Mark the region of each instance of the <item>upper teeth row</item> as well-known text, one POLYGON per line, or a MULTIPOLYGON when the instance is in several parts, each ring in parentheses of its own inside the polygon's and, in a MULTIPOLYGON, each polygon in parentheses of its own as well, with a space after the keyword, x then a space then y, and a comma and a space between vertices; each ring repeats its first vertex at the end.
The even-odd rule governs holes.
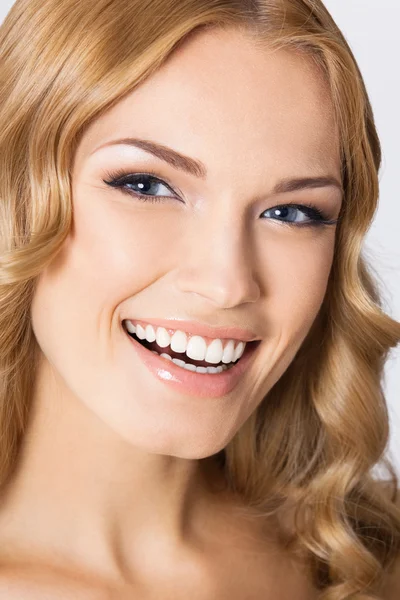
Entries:
POLYGON ((228 340, 224 347, 221 339, 215 339, 207 345, 206 341, 203 337, 196 335, 190 337, 184 332, 180 330, 176 330, 172 336, 169 333, 165 328, 161 327, 154 328, 148 323, 145 328, 139 324, 134 325, 130 320, 126 320, 126 328, 131 333, 135 333, 139 339, 145 339, 149 342, 155 342, 162 348, 170 346, 173 351, 179 353, 185 353, 190 358, 215 364, 222 362, 226 364, 237 361, 243 354, 246 344, 245 342, 239 341, 236 347, 234 340, 228 340))

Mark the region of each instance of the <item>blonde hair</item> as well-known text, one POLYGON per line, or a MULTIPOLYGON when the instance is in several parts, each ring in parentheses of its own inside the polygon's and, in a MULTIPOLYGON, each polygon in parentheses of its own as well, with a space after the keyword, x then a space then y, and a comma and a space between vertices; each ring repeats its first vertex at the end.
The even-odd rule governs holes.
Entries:
POLYGON ((341 140, 344 202, 336 234, 335 254, 325 300, 302 346, 286 371, 224 450, 215 455, 232 489, 263 516, 294 510, 294 536, 288 541, 309 559, 315 581, 324 600, 365 599, 379 596, 383 575, 400 550, 400 511, 395 505, 396 477, 388 462, 394 492, 389 496, 372 476, 371 469, 383 459, 388 439, 388 414, 381 382, 388 351, 400 342, 400 324, 384 313, 376 279, 362 254, 363 240, 376 211, 381 150, 365 85, 350 48, 323 4, 315 0, 117 0, 17 0, 0 28, 0 225, 1 229, 0 298, 0 485, 4 485, 13 472, 29 417, 38 348, 31 326, 30 307, 37 276, 60 250, 71 226, 71 164, 78 141, 89 124, 152 74, 191 33, 214 27, 234 27, 250 37, 258 47, 290 48, 308 55, 322 70, 328 81, 341 140))

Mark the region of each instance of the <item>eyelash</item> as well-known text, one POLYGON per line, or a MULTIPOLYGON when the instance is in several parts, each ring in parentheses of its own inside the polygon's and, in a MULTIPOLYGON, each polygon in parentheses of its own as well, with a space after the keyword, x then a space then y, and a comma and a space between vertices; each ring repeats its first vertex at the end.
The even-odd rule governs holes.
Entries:
MULTIPOLYGON (((128 184, 136 183, 137 179, 147 179, 165 186, 173 193, 176 194, 171 185, 159 178, 155 172, 150 170, 148 172, 132 173, 122 170, 111 172, 107 172, 105 176, 109 179, 102 179, 105 184, 117 189, 124 193, 134 197, 141 201, 154 203, 161 202, 163 198, 170 198, 167 196, 158 196, 142 194, 128 188, 123 188, 128 184)), ((278 219, 274 219, 281 223, 290 227, 316 227, 326 225, 333 225, 337 223, 339 219, 329 219, 329 215, 311 203, 296 204, 294 203, 287 203, 285 204, 276 206, 266 210, 265 212, 276 209, 279 210, 286 207, 297 209, 305 214, 311 220, 302 222, 298 222, 282 221, 278 219)))

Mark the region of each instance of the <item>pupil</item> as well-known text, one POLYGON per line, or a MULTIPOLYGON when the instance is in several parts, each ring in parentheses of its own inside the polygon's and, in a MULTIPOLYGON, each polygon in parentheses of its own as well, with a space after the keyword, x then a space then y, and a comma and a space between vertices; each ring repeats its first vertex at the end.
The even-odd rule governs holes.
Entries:
POLYGON ((140 190, 140 191, 144 191, 148 193, 149 193, 153 184, 153 183, 149 178, 145 178, 143 177, 139 180, 140 182, 136 184, 140 190), (145 183, 141 183, 144 181, 145 181, 145 183))
POLYGON ((285 208, 280 208, 275 210, 276 215, 282 217, 287 217, 287 214, 289 210, 288 207, 283 207, 285 208))

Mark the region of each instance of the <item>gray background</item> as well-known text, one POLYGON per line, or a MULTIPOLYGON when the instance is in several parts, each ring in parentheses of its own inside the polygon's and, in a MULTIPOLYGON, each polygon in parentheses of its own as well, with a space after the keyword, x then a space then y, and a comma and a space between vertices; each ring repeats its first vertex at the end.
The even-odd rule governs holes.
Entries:
MULTIPOLYGON (((380 176, 381 186, 380 205, 374 222, 367 236, 365 246, 368 256, 373 257, 373 264, 379 275, 388 313, 400 322, 400 195, 398 189, 399 153, 396 145, 400 140, 400 70, 398 65, 400 57, 398 26, 400 18, 400 0, 330 0, 325 0, 325 4, 350 44, 364 76, 374 111, 377 126, 383 149, 383 164, 380 176)), ((391 422, 391 435, 389 453, 400 475, 400 347, 390 354, 385 371, 385 387, 389 406, 391 422)), ((0 0, 0 23, 14 3, 13 0, 0 0)))

